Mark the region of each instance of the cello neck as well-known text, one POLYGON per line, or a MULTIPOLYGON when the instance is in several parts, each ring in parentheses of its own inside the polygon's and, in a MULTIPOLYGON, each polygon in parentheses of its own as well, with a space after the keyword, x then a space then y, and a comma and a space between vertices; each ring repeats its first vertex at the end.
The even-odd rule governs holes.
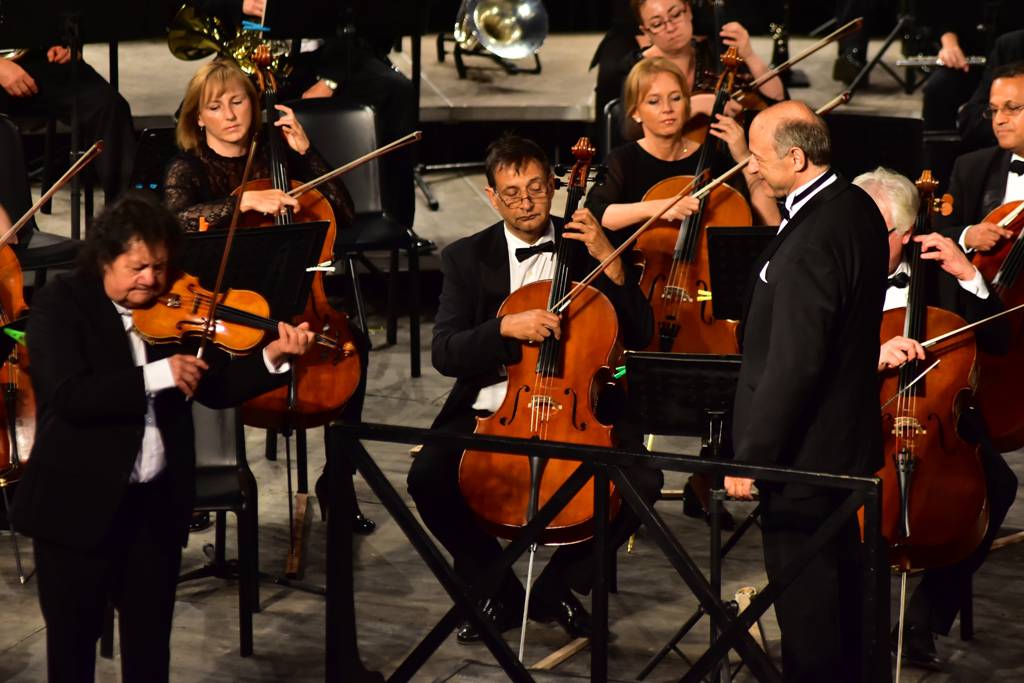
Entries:
MULTIPOLYGON (((281 133, 274 124, 278 120, 280 113, 275 107, 278 103, 275 79, 269 73, 266 77, 266 84, 264 88, 264 101, 267 123, 267 148, 269 173, 274 188, 287 193, 290 189, 290 185, 287 170, 287 150, 281 133)), ((284 213, 275 215, 274 219, 276 225, 285 225, 293 222, 293 217, 290 209, 284 213)))
MULTIPOLYGON (((927 302, 926 297, 927 279, 924 272, 924 262, 921 257, 921 244, 912 238, 905 248, 906 260, 910 267, 911 275, 909 285, 904 330, 904 337, 917 340, 927 339, 926 323, 927 319, 927 302)), ((916 183, 920 197, 920 207, 915 222, 913 235, 923 235, 930 232, 934 193, 938 183, 934 179, 929 170, 925 170, 916 183)), ((925 380, 909 386, 918 375, 922 366, 919 360, 903 364, 900 369, 900 390, 908 391, 913 395, 921 395, 924 390, 925 380)))

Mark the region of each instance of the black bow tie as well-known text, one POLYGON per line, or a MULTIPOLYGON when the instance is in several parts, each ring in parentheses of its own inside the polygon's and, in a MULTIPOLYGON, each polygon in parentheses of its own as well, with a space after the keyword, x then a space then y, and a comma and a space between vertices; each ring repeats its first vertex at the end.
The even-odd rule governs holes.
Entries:
POLYGON ((528 247, 518 248, 515 250, 515 254, 518 261, 521 262, 534 255, 546 252, 555 252, 555 246, 553 240, 548 240, 528 247))
POLYGON ((782 202, 777 202, 778 206, 782 220, 789 221, 791 217, 789 210, 786 206, 784 201, 782 202))
POLYGON ((1009 166, 1009 172, 1015 174, 1020 175, 1024 175, 1024 160, 1017 159, 1012 161, 1009 166))
POLYGON ((907 287, 911 277, 905 272, 899 272, 887 279, 887 287, 903 288, 907 287))

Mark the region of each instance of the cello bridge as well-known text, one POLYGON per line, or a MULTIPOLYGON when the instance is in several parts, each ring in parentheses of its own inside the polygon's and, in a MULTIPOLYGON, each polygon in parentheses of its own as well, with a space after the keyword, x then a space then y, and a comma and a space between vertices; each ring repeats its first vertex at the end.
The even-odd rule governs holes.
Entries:
POLYGON ((527 407, 532 411, 536 411, 545 414, 550 414, 554 412, 562 410, 563 406, 548 395, 534 395, 530 400, 527 407))
POLYGON ((667 301, 674 302, 692 303, 693 299, 692 297, 684 287, 666 285, 663 290, 662 295, 662 299, 667 301))
POLYGON ((922 425, 914 416, 901 416, 894 419, 892 432, 894 436, 900 437, 917 436, 926 434, 927 430, 922 425))

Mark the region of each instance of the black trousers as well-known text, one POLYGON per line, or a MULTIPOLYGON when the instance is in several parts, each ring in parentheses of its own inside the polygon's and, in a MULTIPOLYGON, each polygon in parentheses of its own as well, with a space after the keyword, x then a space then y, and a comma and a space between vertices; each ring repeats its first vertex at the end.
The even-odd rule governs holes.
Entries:
MULTIPOLYGON (((857 518, 851 518, 841 529, 805 566, 801 574, 776 600, 775 609, 782 636, 783 675, 786 681, 796 683, 831 681, 861 681, 861 608, 863 597, 863 552, 857 518)), ((796 554, 800 552, 841 499, 831 496, 791 499, 762 490, 761 507, 765 565, 769 581, 774 581, 796 554)))
MULTIPOLYGON (((407 478, 408 489, 426 526, 453 557, 455 570, 466 581, 472 583, 497 559, 502 550, 501 543, 477 524, 459 489, 458 470, 462 452, 426 445, 414 459, 407 478)), ((571 589, 584 595, 592 588, 594 563, 593 543, 589 541, 559 547, 535 582, 531 602, 542 605, 556 603, 571 589)), ((659 497, 663 479, 660 470, 648 468, 632 468, 627 474, 650 504, 659 497)), ((620 512, 610 525, 608 544, 617 549, 639 527, 640 519, 624 504, 620 512)), ((525 593, 522 585, 511 569, 506 575, 495 597, 508 605, 521 605, 525 593)), ((475 412, 467 411, 439 429, 459 433, 472 433, 475 426, 475 412)))
POLYGON ((125 683, 151 683, 168 680, 171 628, 176 586, 181 557, 180 533, 168 512, 173 509, 169 481, 165 479, 154 483, 130 485, 108 534, 98 548, 82 550, 39 539, 34 542, 40 605, 47 628, 47 666, 49 683, 83 683, 94 681, 96 647, 108 602, 112 602, 119 613, 122 678, 125 683))
POLYGON ((77 81, 72 81, 70 64, 56 64, 48 62, 44 52, 35 49, 17 62, 36 82, 38 94, 25 98, 11 96, 0 88, 0 111, 13 117, 26 116, 43 116, 56 111, 61 121, 69 122, 72 100, 77 96, 79 129, 82 151, 99 139, 104 140, 104 151, 92 164, 99 178, 108 203, 127 187, 134 159, 136 143, 130 108, 126 100, 88 64, 79 62, 77 81))
POLYGON ((905 619, 906 623, 944 635, 948 634, 964 600, 968 599, 972 576, 982 566, 1006 516, 1016 497, 1018 485, 1016 476, 1003 457, 992 445, 976 412, 968 411, 961 417, 961 431, 969 440, 979 442, 981 462, 985 477, 989 509, 989 527, 980 544, 967 558, 953 565, 927 570, 910 598, 905 619))
POLYGON ((966 73, 958 70, 938 68, 928 78, 923 87, 922 114, 925 130, 952 130, 957 128, 957 115, 959 107, 969 100, 982 79, 981 71, 975 68, 966 73))

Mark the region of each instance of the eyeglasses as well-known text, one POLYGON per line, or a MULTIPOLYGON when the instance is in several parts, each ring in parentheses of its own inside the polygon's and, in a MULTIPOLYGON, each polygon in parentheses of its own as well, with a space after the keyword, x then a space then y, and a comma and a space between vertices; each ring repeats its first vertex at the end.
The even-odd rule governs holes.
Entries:
POLYGON ((1024 104, 1015 104, 1007 103, 1000 107, 991 107, 985 108, 982 112, 982 116, 987 119, 993 119, 1000 113, 1004 114, 1008 117, 1014 117, 1020 114, 1024 109, 1024 104))
POLYGON ((549 186, 545 183, 534 183, 527 187, 526 195, 518 193, 510 194, 502 192, 497 194, 503 204, 510 209, 514 209, 521 206, 527 197, 534 203, 538 203, 549 196, 549 186))
POLYGON ((652 34, 657 34, 665 30, 669 24, 677 24, 689 15, 689 9, 685 6, 677 6, 668 11, 667 16, 664 20, 659 17, 654 18, 650 23, 646 25, 647 30, 652 34))

